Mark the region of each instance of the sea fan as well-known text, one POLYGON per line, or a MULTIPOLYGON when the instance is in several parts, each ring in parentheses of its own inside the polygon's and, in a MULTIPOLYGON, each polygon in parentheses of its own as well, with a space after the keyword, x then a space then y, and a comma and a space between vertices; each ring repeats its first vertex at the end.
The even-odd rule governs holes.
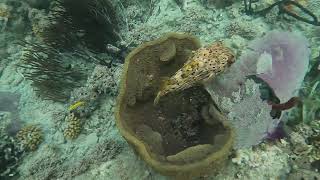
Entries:
POLYGON ((236 130, 238 134, 236 148, 246 147, 257 144, 269 134, 274 131, 280 121, 284 119, 284 115, 277 119, 272 118, 270 114, 271 107, 267 102, 262 100, 259 85, 248 81, 248 77, 253 75, 258 77, 264 81, 271 89, 280 101, 280 103, 285 103, 294 96, 296 96, 301 85, 308 68, 310 52, 306 38, 299 34, 290 32, 271 31, 263 37, 255 40, 249 44, 249 48, 231 67, 228 71, 210 82, 206 84, 206 88, 213 99, 224 112, 228 114, 229 120, 236 130))

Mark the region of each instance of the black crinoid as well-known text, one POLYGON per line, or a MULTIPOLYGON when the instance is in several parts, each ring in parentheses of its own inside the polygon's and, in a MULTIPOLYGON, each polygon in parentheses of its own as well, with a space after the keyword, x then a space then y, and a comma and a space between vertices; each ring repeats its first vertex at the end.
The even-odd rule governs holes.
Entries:
POLYGON ((69 97, 72 90, 76 87, 81 86, 81 82, 86 80, 85 70, 91 70, 96 64, 107 65, 109 68, 111 63, 100 58, 99 53, 107 53, 106 46, 110 45, 115 46, 121 42, 120 29, 125 30, 127 25, 124 13, 124 9, 120 1, 102 0, 52 0, 45 16, 40 16, 41 23, 35 18, 32 23, 32 29, 35 36, 36 40, 29 42, 24 41, 19 43, 24 47, 24 51, 20 65, 23 69, 23 74, 25 78, 32 81, 32 85, 41 97, 52 100, 65 102, 69 97))
POLYGON ((64 102, 69 98, 70 92, 74 87, 79 86, 80 81, 85 79, 82 71, 80 67, 75 67, 71 65, 72 60, 75 57, 63 54, 51 46, 35 43, 22 42, 24 47, 23 54, 21 58, 21 63, 19 66, 23 68, 23 76, 27 79, 32 81, 32 85, 35 89, 39 96, 45 99, 64 102))
POLYGON ((103 51, 106 44, 116 45, 121 40, 120 29, 126 29, 126 22, 124 13, 124 9, 121 2, 106 0, 56 0, 50 5, 48 17, 50 22, 43 34, 43 38, 46 43, 58 47, 69 47, 79 43, 83 44, 87 47, 95 50, 96 51, 103 51), (119 28, 123 26, 124 28, 119 28))

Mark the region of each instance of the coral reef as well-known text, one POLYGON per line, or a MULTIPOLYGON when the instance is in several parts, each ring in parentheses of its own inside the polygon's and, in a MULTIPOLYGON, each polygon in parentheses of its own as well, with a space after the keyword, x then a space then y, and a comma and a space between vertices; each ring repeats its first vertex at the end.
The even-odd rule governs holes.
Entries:
POLYGON ((114 73, 114 68, 110 68, 106 66, 98 65, 94 68, 94 69, 92 73, 87 82, 87 87, 93 91, 97 92, 99 94, 108 94, 113 96, 116 95, 117 86, 116 81, 114 76, 115 72, 114 73))
POLYGON ((203 2, 203 4, 204 2, 206 6, 209 7, 213 8, 214 7, 218 9, 224 8, 231 5, 232 4, 234 0, 202 0, 203 2))
POLYGON ((27 17, 25 16, 27 12, 29 7, 24 4, 26 3, 14 3, 13 1, 5 0, 0 2, 0 32, 4 33, 3 35, 5 36, 12 33, 17 35, 16 39, 17 38, 21 37, 21 33, 25 31, 27 29, 28 25, 26 21, 27 17), (24 16, 21 16, 22 13, 24 16))
POLYGON ((0 176, 1 180, 3 177, 4 179, 15 176, 17 172, 16 170, 19 164, 18 163, 20 162, 23 152, 19 147, 17 144, 17 142, 11 137, 1 134, 0 137, 1 138, 0 143, 0 176))
POLYGON ((290 158, 290 163, 292 167, 292 171, 290 172, 289 177, 293 177, 295 175, 298 177, 305 177, 306 179, 314 177, 318 177, 320 176, 315 174, 318 173, 319 167, 317 163, 320 159, 319 140, 320 124, 318 120, 314 120, 311 126, 304 124, 297 124, 293 126, 291 131, 289 134, 289 147, 288 154, 290 158))
POLYGON ((21 171, 21 177, 24 179, 32 179, 36 178, 41 179, 49 179, 56 178, 67 179, 74 178, 88 170, 91 166, 95 166, 101 164, 99 163, 107 162, 117 157, 123 150, 123 144, 119 142, 107 139, 105 139, 95 146, 88 152, 86 153, 79 159, 72 161, 72 167, 68 163, 68 159, 70 155, 66 156, 61 154, 61 149, 53 146, 49 146, 45 148, 33 159, 26 164, 26 168, 21 171))
POLYGON ((99 106, 101 97, 108 95, 113 96, 117 94, 118 85, 115 77, 117 76, 117 67, 110 67, 99 65, 97 65, 94 69, 91 75, 88 79, 86 85, 83 87, 74 89, 72 93, 70 99, 71 103, 68 109, 69 111, 68 115, 66 116, 65 121, 66 127, 64 131, 64 136, 69 139, 73 139, 77 138, 84 124, 88 118, 99 106))
POLYGON ((69 109, 73 106, 74 108, 70 110, 70 112, 75 113, 77 116, 82 117, 87 117, 96 109, 98 104, 98 100, 99 94, 95 91, 87 87, 83 87, 74 89, 71 94, 71 98, 70 99, 71 103, 69 107, 69 109), (79 102, 83 102, 84 103, 80 106, 74 106, 74 105, 79 102))
POLYGON ((281 178, 283 174, 288 173, 290 169, 289 162, 289 158, 284 150, 276 146, 268 144, 262 144, 261 147, 254 149, 256 150, 248 149, 237 150, 236 154, 234 158, 232 158, 232 162, 236 165, 236 175, 235 175, 237 179, 254 179, 258 177, 261 179, 271 179, 276 177, 281 178), (257 177, 256 174, 260 174, 257 177))
POLYGON ((61 157, 61 155, 57 149, 58 148, 53 148, 49 146, 43 150, 38 150, 42 152, 41 153, 36 154, 32 160, 26 162, 27 165, 26 168, 20 170, 21 178, 24 179, 34 179, 36 178, 46 180, 58 177, 58 173, 63 171, 62 166, 63 160, 65 160, 65 158, 61 157))
POLYGON ((8 135, 5 127, 6 127, 8 123, 9 125, 12 118, 9 114, 1 113, 0 114, 0 179, 9 179, 15 177, 18 173, 17 168, 23 157, 24 152, 20 147, 17 141, 14 137, 8 135))
POLYGON ((301 122, 309 124, 312 123, 318 119, 319 119, 319 114, 318 114, 320 107, 320 100, 319 95, 320 97, 319 84, 319 65, 320 61, 319 60, 320 55, 318 58, 312 59, 311 58, 309 70, 304 80, 303 87, 299 93, 303 103, 302 102, 298 109, 297 107, 293 112, 290 113, 292 117, 291 119, 291 123, 294 123, 295 120, 297 124, 298 123, 301 122))
POLYGON ((231 21, 226 25, 225 29, 225 33, 227 37, 231 37, 235 35, 238 35, 244 38, 251 39, 252 39, 258 36, 260 31, 261 25, 260 26, 255 23, 256 22, 249 21, 244 18, 241 19, 238 19, 231 21), (257 28, 252 28, 254 26, 257 28))
POLYGON ((300 155, 307 154, 311 152, 312 146, 307 144, 305 141, 304 137, 300 134, 297 132, 291 132, 289 136, 290 136, 290 142, 291 142, 293 146, 293 150, 292 150, 294 154, 300 155))
POLYGON ((80 117, 88 117, 97 107, 99 103, 99 98, 104 95, 116 96, 118 88, 117 82, 118 83, 116 79, 117 67, 110 67, 99 65, 97 65, 94 69, 91 75, 88 79, 85 86, 80 88, 76 88, 71 94, 70 100, 72 104, 70 105, 69 110, 75 114, 80 117))
POLYGON ((318 172, 314 172, 309 170, 301 169, 303 170, 298 170, 294 172, 289 174, 287 177, 287 179, 294 180, 309 179, 319 179, 320 177, 319 173, 318 172))
MULTIPOLYGON (((213 121, 213 117, 219 117, 241 123, 242 132, 245 142, 261 142, 260 136, 270 136, 268 123, 273 128, 281 119, 285 133, 281 140, 276 139, 268 140, 253 147, 236 150, 232 161, 228 159, 225 166, 215 161, 223 169, 218 170, 219 176, 207 176, 199 178, 211 180, 256 179, 319 179, 319 146, 320 142, 319 133, 319 76, 320 28, 298 21, 280 12, 278 5, 266 14, 266 18, 245 14, 243 1, 231 0, 133 0, 129 1, 119 0, 1 0, 0 6, 0 106, 0 121, 0 129, 4 131, 0 136, 0 179, 66 179, 167 180, 172 178, 165 177, 147 165, 146 160, 135 155, 145 149, 152 159, 162 153, 163 161, 191 161, 197 158, 207 157, 207 153, 212 146, 203 142, 211 133, 215 134, 214 143, 214 151, 218 151, 225 141, 223 122, 213 121), (214 88, 228 95, 226 100, 218 94, 217 105, 207 104, 207 100, 211 98, 201 87, 197 86, 161 97, 157 108, 167 108, 162 102, 167 104, 168 112, 185 108, 180 103, 190 104, 190 108, 168 118, 166 112, 155 113, 155 118, 151 117, 149 111, 140 111, 140 117, 147 116, 134 121, 129 117, 133 112, 124 114, 125 126, 129 135, 135 135, 131 140, 144 142, 143 146, 128 145, 117 129, 114 115, 118 91, 120 75, 123 69, 122 64, 127 52, 144 42, 160 37, 170 31, 187 33, 197 36, 203 45, 207 46, 218 40, 223 40, 223 44, 231 48, 235 55, 242 57, 223 73, 215 77, 214 88), (267 50, 260 54, 253 55, 254 64, 244 60, 242 66, 238 66, 239 61, 249 58, 245 56, 251 47, 249 40, 264 36, 274 29, 291 32, 301 32, 309 41, 308 47, 312 50, 309 72, 300 87, 281 102, 270 86, 261 79, 246 75, 243 80, 241 73, 256 74, 256 72, 268 74, 275 70, 272 53, 267 50), (38 44, 51 47, 59 53, 57 69, 57 74, 73 71, 85 74, 79 81, 72 79, 73 84, 53 83, 49 82, 43 90, 52 90, 65 97, 58 102, 54 99, 39 97, 40 92, 35 93, 32 89, 37 89, 28 78, 29 72, 40 73, 27 68, 20 68, 25 41, 31 44, 38 44), (39 124, 43 129, 45 141, 35 152, 23 152, 15 135, 23 124, 39 124), (80 119, 81 132, 77 138, 70 140, 63 135, 68 125, 68 116, 73 114, 80 119), (299 104, 291 109, 286 109, 294 104, 290 100, 299 94, 299 104), (187 149, 181 153, 165 155, 167 149, 179 151, 187 149), (231 78, 225 87, 219 79, 231 78), (186 100, 174 99, 173 95, 180 95, 186 100), (65 85, 62 91, 55 91, 59 85, 65 85), (206 131, 202 125, 216 128, 206 131), (233 114, 226 111, 226 107, 232 107, 233 114), (198 153, 194 153, 193 145, 197 146, 198 153), (167 103, 170 98, 178 102, 167 103), (174 109, 172 103, 179 104, 174 109), (18 116, 25 121, 19 121, 18 116)), ((149 101, 145 96, 150 92, 150 106, 153 107, 152 100, 159 89, 165 76, 171 76, 185 63, 181 63, 170 72, 162 72, 173 65, 173 60, 180 59, 186 60, 198 46, 193 48, 171 48, 172 43, 163 49, 153 49, 148 46, 150 56, 145 56, 145 51, 139 55, 136 66, 129 65, 127 87, 140 87, 155 83, 154 89, 146 90, 134 89, 137 95, 126 108, 130 110, 149 101), (143 75, 152 71, 154 57, 164 60, 162 66, 156 70, 162 73, 145 79, 143 75), (144 69, 140 69, 141 62, 148 62, 144 69), (136 80, 132 74, 141 74, 136 80), (176 57, 180 54, 185 54, 185 57, 176 57)), ((304 7, 318 16, 320 8, 319 0, 308 0, 304 7)), ((275 0, 251 1, 253 10, 263 9, 273 4, 275 0)), ((289 11, 305 17, 300 9, 289 3, 289 11)), ((33 49, 46 63, 51 62, 41 50, 33 49)), ((289 41, 290 47, 301 45, 302 41, 289 41)), ((280 37, 274 37, 284 44, 288 42, 280 37)), ((303 76, 303 71, 297 70, 295 74, 303 76)), ((296 54, 301 63, 306 61, 296 54)), ((300 52, 294 49, 289 52, 300 52)))
POLYGON ((131 52, 126 59, 120 91, 117 102, 115 113, 117 126, 124 137, 127 141, 149 165, 162 174, 179 178, 188 178, 200 176, 204 176, 213 172, 217 172, 223 165, 232 147, 234 137, 233 131, 224 119, 225 117, 216 110, 216 114, 211 114, 206 116, 206 120, 202 116, 201 109, 211 104, 210 96, 201 86, 193 87, 177 93, 173 95, 168 93, 157 106, 153 106, 154 98, 160 87, 161 77, 171 76, 179 70, 187 61, 193 50, 199 49, 199 43, 193 36, 174 33, 169 33, 161 38, 144 44, 140 46, 131 52), (191 121, 186 124, 178 124, 183 117, 191 121), (176 49, 171 53, 167 53, 167 49, 173 47, 176 49), (195 126, 189 125, 192 121, 195 126), (212 123, 205 123, 210 120, 212 123))
POLYGON ((41 128, 36 125, 25 125, 27 126, 22 127, 20 131, 18 132, 16 136, 23 149, 28 150, 34 151, 37 150, 38 146, 42 143, 43 139, 43 133, 41 128))
POLYGON ((181 4, 177 3, 173 0, 162 0, 158 1, 152 1, 153 3, 145 5, 150 8, 143 8, 135 10, 130 10, 137 7, 137 5, 129 6, 127 14, 129 18, 138 16, 136 21, 130 22, 129 20, 129 32, 125 32, 125 39, 129 42, 131 46, 136 46, 145 42, 156 38, 167 32, 183 32, 199 36, 204 43, 211 43, 218 39, 224 38, 223 31, 216 31, 217 27, 225 26, 221 22, 227 18, 225 12, 217 11, 212 12, 207 10, 200 1, 185 1, 181 4), (140 13, 144 14, 139 21, 140 13), (148 12, 149 9, 152 12, 148 12))
POLYGON ((104 162, 108 162, 114 159, 123 151, 123 144, 112 140, 106 139, 99 143, 94 147, 81 159, 76 162, 73 163, 75 164, 71 167, 64 165, 61 167, 68 168, 63 172, 57 172, 57 173, 59 177, 68 179, 77 177, 89 169, 90 169, 91 166, 95 166, 100 164, 104 162))

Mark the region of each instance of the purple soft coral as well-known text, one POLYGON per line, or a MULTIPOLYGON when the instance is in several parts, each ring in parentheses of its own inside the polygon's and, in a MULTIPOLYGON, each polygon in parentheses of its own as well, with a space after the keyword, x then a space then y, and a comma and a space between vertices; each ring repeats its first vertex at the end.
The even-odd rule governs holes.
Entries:
POLYGON ((284 128, 284 123, 281 121, 271 132, 267 132, 267 136, 265 138, 268 140, 272 141, 282 139, 287 136, 287 135, 284 128))

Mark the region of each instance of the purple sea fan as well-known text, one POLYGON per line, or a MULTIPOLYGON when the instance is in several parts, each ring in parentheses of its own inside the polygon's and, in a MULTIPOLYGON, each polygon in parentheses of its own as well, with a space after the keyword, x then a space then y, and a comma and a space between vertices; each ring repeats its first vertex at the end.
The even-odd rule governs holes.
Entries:
POLYGON ((246 80, 249 75, 257 75, 267 83, 272 88, 276 95, 280 100, 281 104, 287 102, 291 97, 296 96, 308 69, 309 61, 309 57, 311 52, 308 46, 307 39, 299 33, 275 31, 271 31, 261 38, 258 38, 249 43, 249 47, 228 70, 228 71, 221 76, 216 78, 212 83, 216 92, 226 97, 230 97, 234 91, 238 91, 240 87, 244 88, 243 86, 246 80))
POLYGON ((271 31, 261 38, 258 38, 250 43, 248 50, 241 55, 241 56, 227 71, 206 84, 206 88, 212 98, 224 113, 228 114, 228 119, 235 128, 237 133, 236 148, 248 147, 259 143, 271 133, 286 116, 282 116, 278 119, 272 118, 270 114, 271 109, 271 105, 261 99, 259 84, 248 80, 248 76, 255 75, 265 81, 279 99, 281 103, 285 103, 297 94, 300 88, 305 75, 308 69, 310 52, 306 38, 297 33, 289 32, 271 31))
MULTIPOLYGON (((308 43, 307 39, 303 36, 297 33, 288 32, 272 31, 263 37, 259 39, 253 41, 249 46, 253 50, 253 54, 257 55, 261 61, 268 61, 267 58, 263 59, 263 54, 266 54, 270 56, 269 62, 271 63, 270 70, 262 72, 257 72, 258 76, 268 83, 282 103, 286 102, 292 97, 297 95, 303 81, 304 77, 307 72, 309 63, 310 50, 308 47, 308 43)), ((257 61, 257 70, 263 69, 259 67, 266 65, 257 61)))

